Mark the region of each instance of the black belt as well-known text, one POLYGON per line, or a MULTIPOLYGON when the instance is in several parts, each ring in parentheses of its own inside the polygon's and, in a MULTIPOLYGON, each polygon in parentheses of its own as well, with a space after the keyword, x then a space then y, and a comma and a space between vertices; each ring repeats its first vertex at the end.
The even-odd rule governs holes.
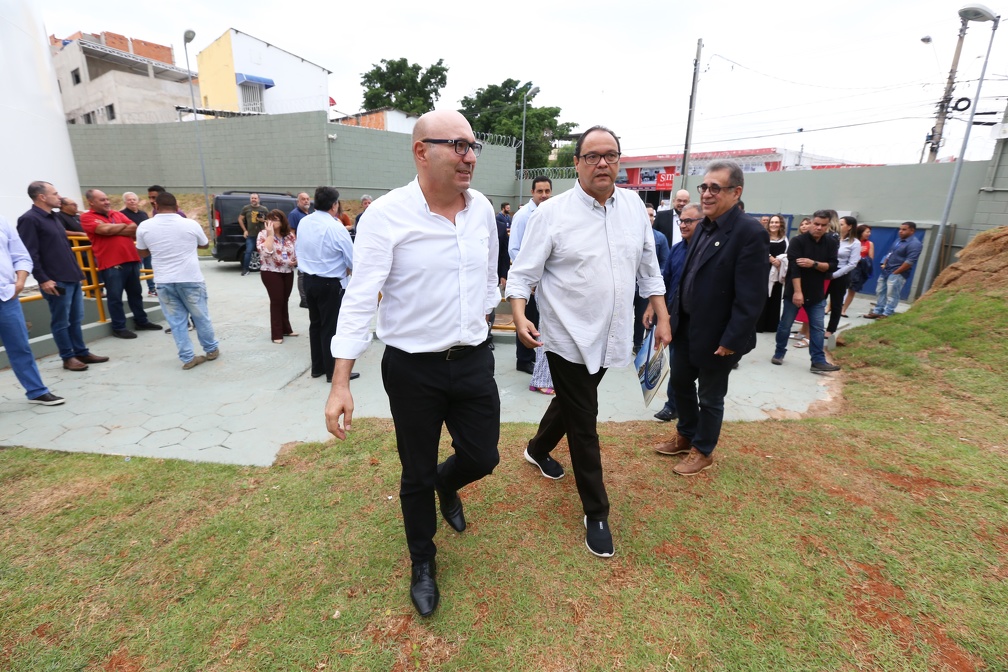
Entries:
POLYGON ((434 352, 408 353, 401 351, 408 355, 450 361, 461 359, 471 354, 478 349, 485 347, 489 343, 489 339, 478 345, 460 345, 451 347, 444 351, 434 352))

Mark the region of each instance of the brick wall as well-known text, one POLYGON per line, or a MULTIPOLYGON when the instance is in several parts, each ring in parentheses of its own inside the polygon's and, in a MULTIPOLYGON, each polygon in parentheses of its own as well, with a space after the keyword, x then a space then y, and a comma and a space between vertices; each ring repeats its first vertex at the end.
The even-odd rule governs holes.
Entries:
POLYGON ((170 65, 174 65, 173 51, 170 47, 135 38, 131 38, 132 50, 135 55, 165 63, 170 65))
POLYGON ((129 39, 122 35, 106 31, 101 34, 102 39, 102 43, 106 46, 126 52, 130 52, 129 39))

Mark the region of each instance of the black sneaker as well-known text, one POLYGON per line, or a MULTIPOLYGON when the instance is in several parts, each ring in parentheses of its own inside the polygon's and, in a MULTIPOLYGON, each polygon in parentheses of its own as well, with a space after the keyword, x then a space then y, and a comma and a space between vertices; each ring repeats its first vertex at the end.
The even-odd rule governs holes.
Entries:
POLYGON ((822 362, 820 363, 812 363, 810 369, 811 372, 816 373, 823 373, 839 371, 841 369, 840 365, 833 364, 826 362, 822 362))
POLYGON ((125 329, 119 330, 113 330, 113 336, 123 339, 133 339, 137 338, 137 334, 131 330, 125 329))
POLYGON ((160 325, 155 323, 150 322, 146 322, 141 324, 135 324, 135 329, 138 331, 142 331, 146 330, 151 331, 157 330, 161 330, 164 328, 160 325))
POLYGON ((64 403, 64 399, 48 392, 35 398, 29 399, 29 403, 51 406, 60 405, 64 403))
POLYGON ((548 455, 543 458, 537 460, 531 456, 526 448, 524 452, 524 458, 530 463, 538 467, 544 477, 555 480, 561 479, 565 473, 563 467, 555 460, 548 455))
POLYGON ((606 520, 589 520, 585 515, 584 520, 586 531, 585 542, 587 547, 590 552, 599 557, 607 558, 614 556, 614 548, 611 534, 608 524, 606 520))
POLYGON ((664 406, 661 410, 657 412, 654 416, 656 419, 665 422, 669 422, 674 419, 678 418, 677 412, 671 409, 667 406, 664 406))

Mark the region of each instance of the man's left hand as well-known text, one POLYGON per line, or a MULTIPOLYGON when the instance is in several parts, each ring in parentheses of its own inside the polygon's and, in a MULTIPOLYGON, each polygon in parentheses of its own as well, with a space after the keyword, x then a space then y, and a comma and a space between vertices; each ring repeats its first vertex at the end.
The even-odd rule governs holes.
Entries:
POLYGON ((714 354, 717 356, 730 356, 735 354, 735 352, 723 346, 719 346, 714 354))
POLYGON ((655 347, 656 351, 660 347, 669 345, 672 340, 672 333, 669 319, 658 319, 655 325, 655 347))

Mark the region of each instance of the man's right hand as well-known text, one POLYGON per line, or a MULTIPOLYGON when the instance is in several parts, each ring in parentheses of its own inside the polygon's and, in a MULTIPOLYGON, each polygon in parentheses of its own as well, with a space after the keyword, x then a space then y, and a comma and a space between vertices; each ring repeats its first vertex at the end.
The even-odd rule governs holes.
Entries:
POLYGON ((39 287, 42 292, 52 295, 58 295, 57 286, 55 281, 51 280, 44 281, 46 282, 39 283, 39 287))
POLYGON ((348 386, 334 384, 330 391, 325 408, 326 425, 329 432, 341 440, 346 440, 346 431, 351 429, 352 416, 354 407, 353 398, 348 386), (339 423, 342 416, 343 426, 339 423))
POLYGON ((249 234, 247 230, 243 230, 243 238, 248 238, 249 234))
POLYGON ((542 346, 544 344, 537 340, 540 334, 531 321, 527 320, 524 316, 514 315, 514 322, 516 331, 516 335, 525 346, 532 349, 542 346))

